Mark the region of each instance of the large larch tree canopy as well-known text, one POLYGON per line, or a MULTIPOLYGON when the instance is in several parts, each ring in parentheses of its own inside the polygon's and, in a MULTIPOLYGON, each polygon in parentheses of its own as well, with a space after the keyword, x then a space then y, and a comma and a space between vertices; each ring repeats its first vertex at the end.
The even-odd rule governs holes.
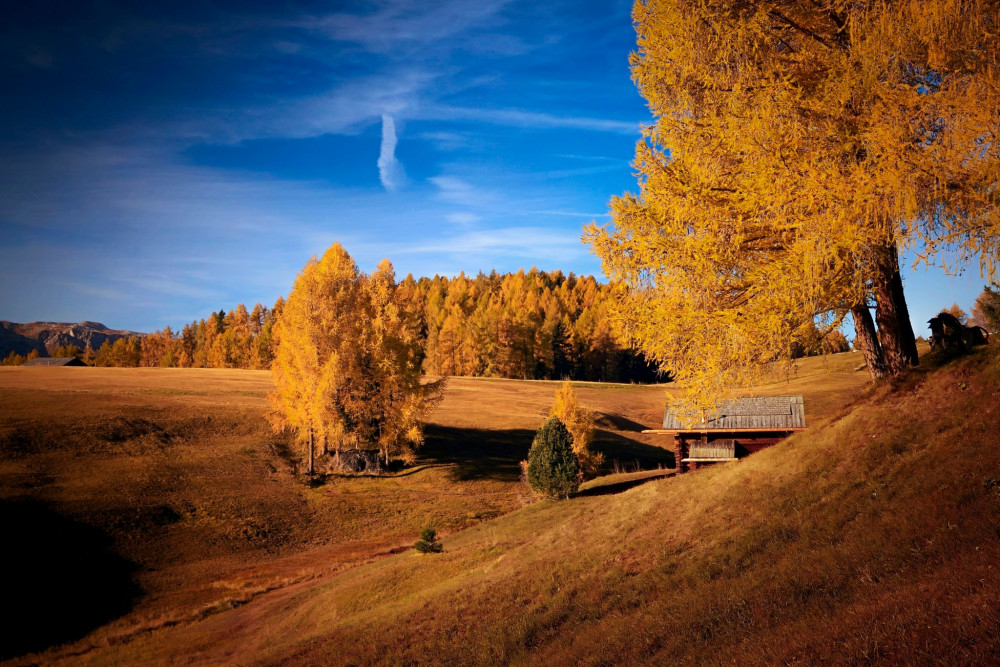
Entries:
POLYGON ((918 361, 899 271, 900 252, 955 268, 978 260, 985 276, 995 277, 998 257, 1000 140, 1000 3, 969 0, 914 0, 899 2, 808 0, 765 2, 709 0, 638 0, 633 13, 639 45, 631 60, 633 77, 655 118, 635 150, 640 192, 612 199, 612 224, 588 227, 585 237, 602 261, 606 275, 622 284, 615 321, 618 334, 680 377, 693 379, 694 395, 703 405, 729 387, 753 381, 770 361, 785 359, 816 323, 831 331, 850 313, 873 378, 897 374, 918 361))

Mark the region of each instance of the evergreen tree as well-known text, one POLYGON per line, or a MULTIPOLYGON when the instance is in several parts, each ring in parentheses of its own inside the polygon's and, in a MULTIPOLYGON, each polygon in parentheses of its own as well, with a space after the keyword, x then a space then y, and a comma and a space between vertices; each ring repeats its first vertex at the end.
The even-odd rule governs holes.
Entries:
POLYGON ((551 417, 537 432, 528 455, 526 470, 527 480, 532 489, 537 493, 555 498, 566 498, 578 489, 580 468, 578 459, 572 448, 572 437, 564 424, 556 417, 551 417))
POLYGON ((420 539, 414 545, 415 550, 421 553, 439 553, 443 551, 443 546, 438 540, 436 531, 432 526, 428 526, 421 530, 420 539))

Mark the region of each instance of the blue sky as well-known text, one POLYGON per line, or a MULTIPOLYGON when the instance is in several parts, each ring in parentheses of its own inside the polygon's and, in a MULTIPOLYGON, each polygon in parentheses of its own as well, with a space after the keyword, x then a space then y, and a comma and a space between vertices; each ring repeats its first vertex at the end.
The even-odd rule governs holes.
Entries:
MULTIPOLYGON (((306 259, 339 240, 366 271, 388 256, 401 277, 537 267, 600 275, 599 263, 579 241, 582 224, 606 221, 608 199, 637 187, 629 162, 648 110, 630 80, 627 59, 634 45, 629 2, 523 2, 496 0, 393 0, 353 3, 285 2, 131 2, 24 3, 0 8, 0 202, 0 320, 99 320, 112 327, 147 331, 184 323, 238 303, 270 303, 287 292, 306 259)), ((970 306, 983 284, 975 269, 956 279, 922 269, 905 276, 916 333, 942 305, 970 306)))

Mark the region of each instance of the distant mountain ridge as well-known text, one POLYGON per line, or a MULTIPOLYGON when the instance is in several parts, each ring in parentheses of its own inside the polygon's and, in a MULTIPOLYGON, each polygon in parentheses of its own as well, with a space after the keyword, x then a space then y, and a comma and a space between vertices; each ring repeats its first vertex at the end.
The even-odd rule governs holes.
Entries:
POLYGON ((60 347, 75 345, 84 351, 88 344, 96 351, 106 342, 114 343, 118 339, 134 336, 140 338, 146 335, 140 332, 110 329, 100 322, 84 321, 77 323, 45 322, 16 323, 8 321, 0 321, 0 359, 14 352, 25 356, 32 350, 37 350, 43 356, 47 356, 60 347))

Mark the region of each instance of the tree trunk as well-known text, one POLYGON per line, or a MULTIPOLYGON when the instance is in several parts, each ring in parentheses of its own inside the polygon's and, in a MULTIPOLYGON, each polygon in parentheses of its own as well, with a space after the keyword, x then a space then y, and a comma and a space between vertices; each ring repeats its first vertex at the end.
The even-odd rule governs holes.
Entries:
POLYGON ((871 376, 874 381, 886 377, 887 373, 883 353, 868 306, 860 304, 851 309, 856 334, 855 345, 863 354, 871 376))
POLYGON ((312 475, 314 472, 314 451, 313 432, 312 427, 309 427, 308 434, 308 465, 307 474, 312 475))
POLYGON ((915 340, 906 305, 898 263, 898 255, 895 246, 888 246, 881 251, 878 266, 880 274, 873 287, 874 296, 877 304, 876 317, 885 370, 888 376, 896 376, 918 363, 915 340))
POLYGON ((892 252, 894 268, 891 285, 893 302, 895 303, 904 356, 909 366, 917 366, 919 362, 916 341, 904 295, 903 287, 896 250, 894 247, 892 252))

